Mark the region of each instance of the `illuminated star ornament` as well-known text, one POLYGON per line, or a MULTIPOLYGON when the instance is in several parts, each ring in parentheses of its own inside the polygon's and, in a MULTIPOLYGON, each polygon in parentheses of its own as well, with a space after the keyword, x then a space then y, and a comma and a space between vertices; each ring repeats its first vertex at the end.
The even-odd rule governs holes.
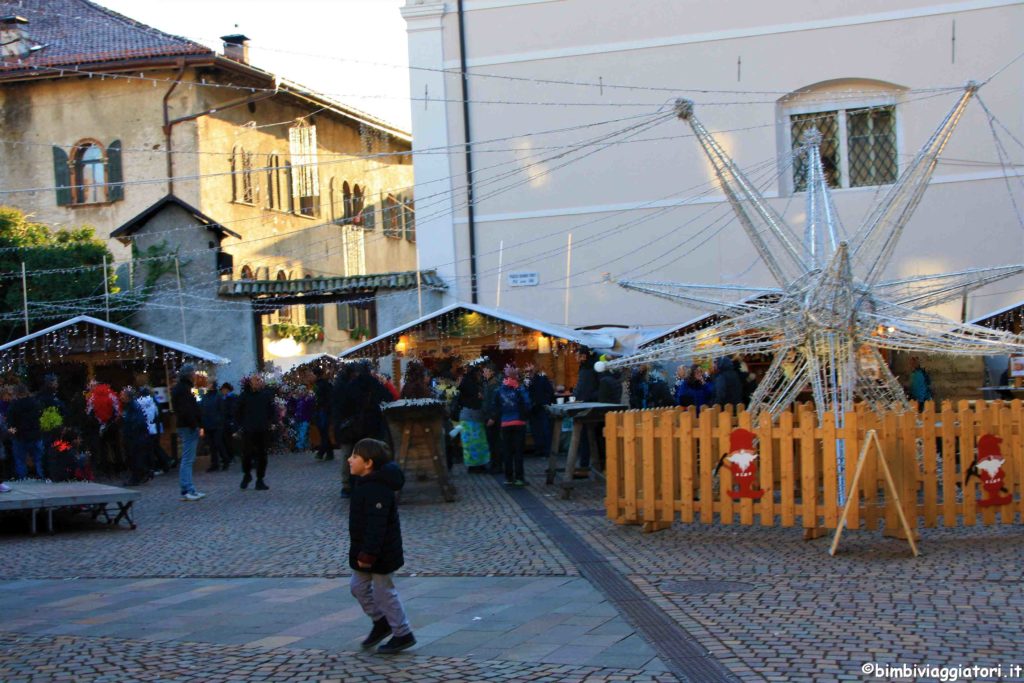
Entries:
MULTIPOLYGON (((1024 264, 890 280, 880 278, 894 255, 895 247, 927 187, 941 153, 978 86, 971 82, 939 126, 856 232, 847 239, 834 208, 820 158, 821 135, 814 129, 806 132, 796 153, 807 171, 806 224, 801 241, 694 115, 692 100, 677 100, 676 114, 689 124, 716 172, 717 178, 739 221, 777 286, 766 288, 623 280, 618 285, 698 307, 717 307, 726 319, 715 327, 713 341, 705 330, 677 337, 605 365, 611 368, 698 356, 715 358, 737 354, 766 353, 775 355, 748 408, 755 418, 766 410, 774 417, 792 404, 799 393, 810 383, 819 419, 831 410, 838 428, 858 398, 877 410, 908 408, 904 392, 879 353, 879 349, 969 355, 1024 353, 1024 337, 951 320, 923 309, 962 297, 966 292, 1024 271, 1024 264)), ((839 482, 845 481, 842 452, 838 462, 839 482)))

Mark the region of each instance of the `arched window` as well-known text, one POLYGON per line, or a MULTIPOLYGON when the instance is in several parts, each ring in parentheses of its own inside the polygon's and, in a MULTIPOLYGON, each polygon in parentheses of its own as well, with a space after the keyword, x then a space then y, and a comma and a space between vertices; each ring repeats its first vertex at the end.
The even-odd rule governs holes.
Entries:
POLYGON ((342 185, 343 217, 343 221, 348 222, 353 217, 352 207, 352 196, 349 184, 346 180, 342 185))
POLYGON ((240 279, 245 280, 253 280, 254 278, 252 268, 248 265, 243 265, 243 266, 240 272, 240 279))
POLYGON ((242 150, 242 194, 241 201, 245 203, 255 205, 258 201, 258 184, 257 186, 254 170, 254 153, 242 150))
MULTIPOLYGON (((812 85, 792 92, 778 101, 779 121, 784 125, 779 138, 786 145, 780 152, 790 155, 800 148, 802 135, 813 128, 823 136, 820 149, 823 168, 830 188, 846 188, 892 184, 898 176, 899 129, 897 123, 897 105, 905 88, 894 84, 865 79, 839 79, 812 85)), ((806 165, 803 159, 796 155, 791 176, 787 178, 782 192, 806 190, 806 165)))
POLYGON ((355 184, 353 188, 352 201, 351 199, 352 209, 352 222, 356 225, 362 225, 363 221, 362 213, 364 200, 363 196, 363 192, 359 185, 355 184))
POLYGON ((290 159, 293 169, 291 192, 295 212, 301 215, 314 216, 319 215, 319 176, 318 172, 316 127, 307 120, 302 118, 289 131, 290 159))
POLYGON ((107 201, 106 179, 106 156, 102 146, 98 141, 88 140, 79 143, 75 146, 72 159, 73 177, 73 194, 75 204, 81 204, 102 203, 107 201))
POLYGON ((75 144, 67 151, 59 146, 53 146, 54 175, 57 206, 73 206, 120 201, 124 199, 124 185, 121 158, 121 140, 114 140, 105 148, 98 140, 86 139, 75 144))

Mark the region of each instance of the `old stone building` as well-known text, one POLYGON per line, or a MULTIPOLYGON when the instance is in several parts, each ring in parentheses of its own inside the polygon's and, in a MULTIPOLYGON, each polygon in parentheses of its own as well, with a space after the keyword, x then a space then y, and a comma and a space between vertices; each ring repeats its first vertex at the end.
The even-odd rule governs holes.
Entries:
MULTIPOLYGON (((7 191, 3 200, 54 226, 93 225, 100 236, 109 237, 115 257, 125 263, 131 258, 130 245, 142 232, 162 256, 177 257, 183 289, 179 292, 176 273, 164 272, 148 293, 151 307, 136 323, 174 339, 186 334, 195 346, 232 339, 246 347, 245 353, 211 348, 244 364, 261 351, 272 358, 276 342, 286 339, 289 354, 341 350, 353 339, 370 334, 376 291, 340 287, 335 301, 319 280, 416 269, 415 221, 412 200, 411 138, 408 133, 250 64, 246 36, 225 35, 223 55, 187 39, 169 35, 85 0, 24 0, 0 5, 3 57, 0 66, 0 183, 7 191), (272 297, 262 303, 262 345, 252 323, 252 288, 232 288, 230 280, 302 281, 285 288, 293 297, 315 289, 320 304, 275 307, 272 297), (237 337, 221 329, 207 336, 204 324, 185 333, 174 305, 183 308, 188 320, 208 313, 226 329, 238 328, 237 337)), ((135 276, 130 285, 139 288, 140 262, 133 268, 122 267, 122 280, 135 276)))

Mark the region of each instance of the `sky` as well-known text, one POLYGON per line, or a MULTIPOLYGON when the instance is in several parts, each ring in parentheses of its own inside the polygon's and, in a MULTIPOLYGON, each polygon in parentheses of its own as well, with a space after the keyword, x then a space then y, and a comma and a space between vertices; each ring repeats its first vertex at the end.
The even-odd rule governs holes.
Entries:
POLYGON ((204 0, 98 0, 99 4, 163 31, 188 38, 222 51, 221 35, 241 32, 250 38, 250 63, 409 130, 411 117, 408 96, 408 65, 405 23, 399 12, 404 0, 204 0))

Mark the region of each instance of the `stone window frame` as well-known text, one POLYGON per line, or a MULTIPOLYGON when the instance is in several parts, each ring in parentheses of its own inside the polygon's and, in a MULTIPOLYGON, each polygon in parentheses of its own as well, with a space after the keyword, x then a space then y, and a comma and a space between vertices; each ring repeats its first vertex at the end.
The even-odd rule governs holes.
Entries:
MULTIPOLYGON (((899 178, 901 152, 903 148, 902 95, 906 88, 892 83, 867 79, 846 78, 822 82, 795 90, 777 101, 778 140, 780 159, 789 159, 799 142, 793 139, 793 118, 812 114, 835 115, 836 133, 838 184, 829 186, 836 191, 855 190, 865 188, 877 188, 891 183, 866 184, 850 186, 850 147, 848 127, 848 118, 851 113, 874 108, 892 108, 893 116, 895 178, 899 178)), ((797 189, 796 175, 798 171, 798 163, 794 161, 790 170, 780 176, 780 195, 791 195, 803 192, 804 188, 797 189)))
POLYGON ((99 140, 87 138, 76 143, 72 148, 72 152, 70 156, 70 165, 72 178, 73 200, 72 204, 77 206, 109 203, 108 164, 107 150, 99 140), (84 173, 86 168, 97 167, 102 170, 102 181, 87 183, 84 173), (92 149, 99 150, 99 159, 87 161, 83 160, 85 156, 92 149), (85 200, 85 193, 90 190, 102 194, 91 200, 85 200))

